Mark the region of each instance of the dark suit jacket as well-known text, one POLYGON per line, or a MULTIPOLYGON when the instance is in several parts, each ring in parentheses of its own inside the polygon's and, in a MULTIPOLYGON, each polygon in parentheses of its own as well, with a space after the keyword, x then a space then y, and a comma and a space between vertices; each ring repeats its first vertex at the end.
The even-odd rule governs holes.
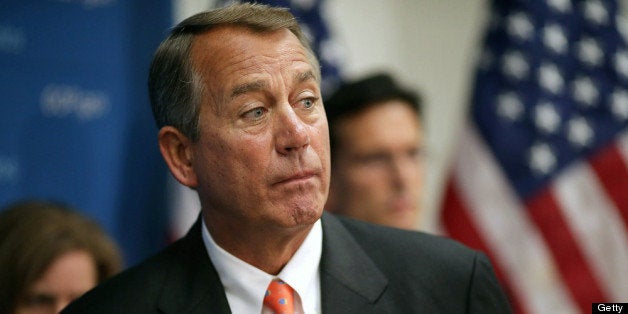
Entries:
MULTIPOLYGON (((322 310, 324 314, 344 313, 510 313, 509 306, 497 282, 489 262, 483 254, 469 249, 451 240, 417 232, 405 231, 373 225, 324 213, 322 218, 323 236, 323 249, 320 267, 322 310)), ((228 302, 218 275, 206 252, 201 234, 200 218, 184 238, 174 243, 150 259, 107 281, 86 294, 62 312, 66 314, 81 313, 230 313, 228 302)))

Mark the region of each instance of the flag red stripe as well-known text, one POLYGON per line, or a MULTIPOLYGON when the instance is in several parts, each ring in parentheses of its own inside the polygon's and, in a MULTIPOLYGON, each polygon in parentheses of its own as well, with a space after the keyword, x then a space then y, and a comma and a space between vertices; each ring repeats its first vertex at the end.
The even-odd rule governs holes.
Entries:
POLYGON ((583 313, 589 312, 591 307, 591 302, 607 302, 607 296, 603 291, 597 279, 593 274, 582 252, 569 228, 553 195, 546 189, 536 196, 529 199, 527 206, 532 219, 538 227, 555 260, 563 280, 576 303, 583 313))
POLYGON ((498 261, 494 256, 486 244, 469 215, 468 212, 457 191, 452 179, 447 184, 445 191, 444 204, 442 215, 443 223, 448 235, 467 245, 472 248, 482 251, 488 256, 492 263, 496 274, 509 299, 512 309, 514 313, 528 313, 523 308, 522 303, 511 288, 509 278, 505 276, 498 261))
POLYGON ((609 197, 613 202, 622 218, 625 227, 628 229, 628 192, 628 170, 621 153, 616 145, 608 145, 610 146, 591 158, 590 163, 600 182, 606 191, 609 197))

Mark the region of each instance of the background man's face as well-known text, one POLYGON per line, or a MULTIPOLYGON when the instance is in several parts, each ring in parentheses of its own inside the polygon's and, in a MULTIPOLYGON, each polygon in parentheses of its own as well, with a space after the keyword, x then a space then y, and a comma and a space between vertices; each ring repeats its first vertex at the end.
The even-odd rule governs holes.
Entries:
POLYGON ((423 182, 423 170, 421 157, 422 135, 420 122, 416 114, 409 105, 397 100, 374 105, 359 114, 339 120, 335 129, 338 136, 337 154, 333 155, 332 186, 332 196, 340 213, 371 222, 403 228, 414 228, 417 222, 418 210, 423 182))

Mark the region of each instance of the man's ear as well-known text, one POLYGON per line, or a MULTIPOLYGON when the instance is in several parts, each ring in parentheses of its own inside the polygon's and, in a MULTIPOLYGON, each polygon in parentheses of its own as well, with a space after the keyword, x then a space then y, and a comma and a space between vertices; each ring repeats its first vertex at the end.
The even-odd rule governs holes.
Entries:
POLYGON ((187 187, 194 188, 198 185, 198 180, 193 168, 193 158, 191 148, 192 142, 181 132, 177 129, 171 126, 165 126, 160 129, 158 136, 158 140, 160 151, 172 174, 176 179, 179 182, 187 187))

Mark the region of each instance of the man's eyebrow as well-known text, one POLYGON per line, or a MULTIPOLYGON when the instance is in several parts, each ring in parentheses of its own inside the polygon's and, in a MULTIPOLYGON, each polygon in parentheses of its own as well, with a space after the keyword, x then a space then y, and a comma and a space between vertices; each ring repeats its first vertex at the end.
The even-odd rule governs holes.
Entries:
POLYGON ((243 94, 253 91, 257 91, 262 89, 268 86, 267 82, 261 80, 257 80, 257 81, 250 82, 235 86, 232 90, 230 96, 232 99, 237 97, 243 94))
MULTIPOLYGON (((267 87, 268 87, 268 82, 261 80, 250 82, 235 86, 231 91, 230 96, 232 99, 237 97, 243 94, 253 91, 258 91, 267 87)), ((307 72, 296 73, 294 76, 294 81, 298 83, 302 83, 311 80, 316 80, 316 77, 312 71, 305 71, 307 72)))
POLYGON ((308 71, 304 72, 298 73, 294 75, 294 81, 300 83, 302 83, 311 80, 316 80, 316 77, 312 71, 308 71))

